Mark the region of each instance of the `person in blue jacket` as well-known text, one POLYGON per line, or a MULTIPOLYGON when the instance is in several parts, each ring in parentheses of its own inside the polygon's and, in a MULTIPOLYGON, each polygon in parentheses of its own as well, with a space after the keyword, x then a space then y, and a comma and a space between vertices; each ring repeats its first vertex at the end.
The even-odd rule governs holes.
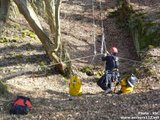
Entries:
POLYGON ((118 84, 119 80, 119 76, 120 78, 119 71, 119 59, 117 55, 118 53, 118 49, 116 47, 112 47, 110 50, 110 54, 107 50, 107 55, 106 53, 103 57, 102 55, 102 61, 103 61, 107 62, 105 64, 105 77, 106 81, 105 79, 106 88, 105 92, 107 93, 111 93, 112 91, 112 82, 116 81, 118 84))

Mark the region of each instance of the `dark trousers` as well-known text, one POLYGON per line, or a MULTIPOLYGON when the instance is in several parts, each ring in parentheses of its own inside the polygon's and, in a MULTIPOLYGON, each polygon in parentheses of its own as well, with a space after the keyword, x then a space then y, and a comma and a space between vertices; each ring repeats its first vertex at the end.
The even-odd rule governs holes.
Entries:
POLYGON ((108 69, 105 73, 106 79, 106 87, 109 89, 113 88, 112 87, 112 82, 118 82, 119 80, 119 72, 117 71, 108 71, 108 69))

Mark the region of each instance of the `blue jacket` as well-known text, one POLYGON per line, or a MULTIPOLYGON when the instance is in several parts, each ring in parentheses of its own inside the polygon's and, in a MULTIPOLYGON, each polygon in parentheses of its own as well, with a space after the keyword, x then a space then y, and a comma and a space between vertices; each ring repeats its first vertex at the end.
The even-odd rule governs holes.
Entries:
POLYGON ((110 71, 114 71, 112 70, 116 68, 118 69, 119 65, 119 58, 117 56, 111 55, 106 55, 108 56, 103 56, 102 59, 102 61, 106 61, 106 63, 105 70, 108 71, 106 70, 110 71))

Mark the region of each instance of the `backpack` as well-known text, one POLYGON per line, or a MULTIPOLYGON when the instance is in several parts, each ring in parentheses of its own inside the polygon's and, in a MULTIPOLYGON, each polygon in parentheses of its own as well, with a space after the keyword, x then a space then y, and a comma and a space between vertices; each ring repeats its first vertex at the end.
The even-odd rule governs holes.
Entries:
POLYGON ((11 104, 10 114, 19 114, 24 115, 29 114, 27 113, 31 110, 32 104, 30 100, 30 98, 22 96, 17 96, 17 97, 11 104))
POLYGON ((116 68, 118 68, 119 64, 119 62, 118 57, 114 56, 112 56, 112 61, 111 62, 113 69, 116 68))
POLYGON ((82 85, 81 81, 78 76, 71 76, 69 86, 69 94, 73 96, 80 95, 82 94, 82 85))
POLYGON ((106 75, 105 74, 97 81, 97 85, 103 89, 103 90, 107 90, 106 79, 106 75))

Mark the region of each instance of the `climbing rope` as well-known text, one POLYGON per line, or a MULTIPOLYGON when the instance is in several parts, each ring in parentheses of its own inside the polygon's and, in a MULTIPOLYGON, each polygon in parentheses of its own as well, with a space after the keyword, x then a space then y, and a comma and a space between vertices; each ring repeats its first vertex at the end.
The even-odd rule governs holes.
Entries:
MULTIPOLYGON (((9 79, 13 77, 18 75, 22 75, 26 73, 24 72, 32 72, 32 70, 35 72, 34 70, 37 69, 35 70, 40 70, 38 69, 43 67, 45 69, 49 69, 47 68, 55 66, 62 63, 60 62, 58 63, 56 63, 48 65, 40 66, 36 66, 35 69, 33 67, 20 67, 17 69, 21 69, 21 71, 18 71, 18 72, 6 75, 4 78, 0 78, 0 80, 4 80, 9 79), (28 71, 23 71, 22 72, 22 68, 24 68, 28 71)), ((156 64, 151 63, 149 64, 144 63, 141 61, 139 61, 127 58, 119 57, 120 59, 128 61, 142 65, 144 65, 146 67, 155 66, 159 66, 160 68, 160 64, 156 63, 156 64)), ((95 56, 94 54, 92 55, 87 56, 71 59, 66 61, 62 61, 66 63, 68 62, 73 61, 74 61, 82 59, 89 58, 95 56)), ((103 55, 99 53, 100 54, 96 54, 96 56, 103 55)))
POLYGON ((96 46, 95 33, 95 25, 96 27, 95 22, 95 13, 94 4, 94 0, 92 0, 92 8, 93 22, 93 32, 92 30, 93 36, 94 48, 94 52, 95 56, 97 52, 96 50, 96 46))
MULTIPOLYGON (((104 29, 104 25, 102 15, 103 11, 102 10, 102 1, 100 0, 99 4, 100 8, 100 15, 101 27, 101 31, 102 35, 101 40, 101 54, 107 53, 106 52, 107 48, 106 47, 105 36, 104 29)), ((104 65, 104 69, 106 65, 104 61, 104 63, 103 67, 104 65)))
MULTIPOLYGON (((102 17, 102 4, 101 0, 100 0, 99 4, 100 8, 100 16, 101 20, 100 18, 101 24, 101 31, 102 35, 101 40, 101 54, 105 53, 107 48, 106 47, 105 36, 104 29, 104 25, 102 17)), ((97 50, 96 46, 95 33, 94 27, 93 29, 93 35, 94 47, 94 51, 95 57, 94 55, 91 63, 92 65, 93 63, 97 53, 96 48, 97 50)), ((94 4, 94 0, 92 0, 92 7, 93 21, 93 28, 95 25, 95 21, 94 14, 95 16, 94 4)))
POLYGON ((105 36, 104 29, 104 25, 102 17, 102 1, 100 0, 99 4, 100 8, 100 13, 101 27, 101 31, 102 35, 101 42, 101 54, 105 53, 107 48, 106 47, 105 36))
POLYGON ((95 32, 95 25, 96 27, 95 22, 95 13, 94 4, 94 0, 92 0, 92 11, 93 21, 92 25, 93 23, 93 28, 92 32, 93 36, 94 48, 94 55, 92 59, 91 63, 93 66, 93 63, 95 59, 97 53, 96 49, 96 45, 95 32))

